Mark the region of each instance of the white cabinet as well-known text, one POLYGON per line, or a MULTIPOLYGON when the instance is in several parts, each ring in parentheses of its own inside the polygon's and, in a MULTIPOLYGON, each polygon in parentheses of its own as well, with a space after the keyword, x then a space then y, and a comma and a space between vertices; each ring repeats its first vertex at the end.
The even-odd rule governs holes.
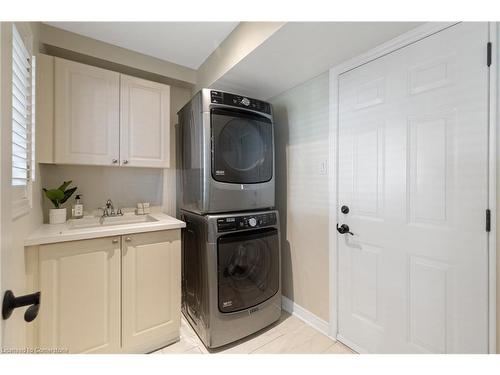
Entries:
POLYGON ((55 131, 54 135, 55 145, 55 163, 68 164, 109 165, 117 164, 119 159, 119 134, 120 130, 119 111, 120 74, 118 73, 63 59, 55 58, 55 131))
MULTIPOLYGON (((52 128, 47 120, 43 122, 41 130, 54 134, 54 163, 59 164, 105 165, 118 166, 165 168, 170 167, 170 86, 59 58, 54 58, 54 124, 52 128)), ((49 71, 50 59, 43 59, 44 71, 49 71)), ((50 82, 42 82, 44 91, 50 92, 50 82)), ((44 151, 42 155, 50 155, 51 151, 44 151)), ((52 105, 51 101, 45 101, 47 106, 52 105)), ((50 148, 50 144, 39 146, 50 148)))
POLYGON ((107 353, 120 351, 120 246, 119 237, 114 237, 45 245, 39 247, 39 286, 42 298, 39 315, 39 347, 66 349, 71 353, 107 353))
POLYGON ((41 290, 41 303, 39 315, 34 324, 28 344, 35 348, 50 348, 67 350, 71 353, 146 353, 170 344, 179 338, 181 307, 181 262, 180 229, 169 230, 43 245, 28 250, 28 269, 34 270, 28 278, 33 290, 41 290))
POLYGON ((170 86, 129 76, 121 75, 121 84, 120 93, 121 97, 120 110, 120 161, 122 165, 136 167, 152 167, 169 168, 170 131, 169 127, 170 117, 170 86))
POLYGON ((174 231, 165 231, 124 236, 122 262, 122 339, 123 347, 126 352, 147 352, 163 346, 179 337, 181 300, 181 288, 180 271, 181 267, 180 254, 180 230, 174 231))

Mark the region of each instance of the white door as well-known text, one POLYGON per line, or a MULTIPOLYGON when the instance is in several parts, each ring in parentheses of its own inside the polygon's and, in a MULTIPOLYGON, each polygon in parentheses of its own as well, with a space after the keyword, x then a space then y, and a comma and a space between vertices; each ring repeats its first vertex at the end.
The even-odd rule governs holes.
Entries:
POLYGON ((112 165, 118 165, 119 155, 119 73, 55 57, 55 162, 63 164, 112 165))
POLYGON ((39 247, 39 276, 42 299, 39 316, 39 347, 66 349, 71 353, 115 353, 120 351, 120 237, 115 237, 104 238, 43 245, 39 247))
POLYGON ((137 234, 122 237, 123 248, 122 271, 122 344, 124 352, 148 352, 162 347, 179 338, 181 307, 181 297, 180 230, 169 230, 156 232, 137 234))
POLYGON ((121 75, 121 108, 120 131, 120 164, 124 166, 139 167, 153 167, 168 168, 170 164, 170 86, 125 75, 121 75))
POLYGON ((361 350, 374 353, 486 353, 488 349, 488 235, 485 229, 485 212, 488 200, 488 70, 486 59, 488 36, 488 23, 461 23, 343 74, 339 78, 339 222, 347 224, 354 235, 338 234, 339 253, 338 308, 339 338, 361 350), (342 205, 349 206, 349 214, 341 213, 342 205))

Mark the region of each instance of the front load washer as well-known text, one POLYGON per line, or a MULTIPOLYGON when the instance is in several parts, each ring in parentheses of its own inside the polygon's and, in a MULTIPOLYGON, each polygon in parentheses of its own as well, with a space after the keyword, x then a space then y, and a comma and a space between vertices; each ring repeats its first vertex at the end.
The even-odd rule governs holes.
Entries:
POLYGON ((189 211, 201 214, 210 213, 232 212, 273 208, 275 204, 274 153, 274 132, 271 105, 266 102, 216 90, 202 89, 178 112, 181 162, 181 187, 180 208, 189 211))
POLYGON ((187 223, 182 233, 182 309, 184 315, 207 348, 216 348, 235 341, 258 331, 278 320, 281 314, 280 239, 278 211, 261 211, 253 213, 224 214, 218 215, 200 215, 185 211, 181 211, 181 219, 187 223))

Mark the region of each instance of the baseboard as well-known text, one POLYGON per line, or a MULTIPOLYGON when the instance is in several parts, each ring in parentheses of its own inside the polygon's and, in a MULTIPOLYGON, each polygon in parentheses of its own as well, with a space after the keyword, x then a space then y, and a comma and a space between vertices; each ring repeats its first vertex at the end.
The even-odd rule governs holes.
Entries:
MULTIPOLYGON (((319 331, 324 334, 330 337, 330 330, 329 323, 320 318, 311 312, 307 310, 288 298, 282 295, 282 308, 286 311, 295 316, 319 331)), ((331 338, 336 341, 336 338, 332 337, 331 338)))
POLYGON ((338 340, 346 346, 353 350, 357 353, 362 354, 369 354, 369 352, 368 351, 349 340, 343 337, 342 335, 338 334, 337 336, 338 340))

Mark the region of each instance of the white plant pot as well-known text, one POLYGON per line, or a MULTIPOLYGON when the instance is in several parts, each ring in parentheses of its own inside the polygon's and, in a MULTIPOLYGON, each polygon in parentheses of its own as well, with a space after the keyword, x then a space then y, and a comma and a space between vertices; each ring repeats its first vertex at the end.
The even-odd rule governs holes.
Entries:
POLYGON ((66 208, 62 208, 58 209, 50 209, 49 214, 49 223, 52 224, 62 224, 66 222, 66 208))

